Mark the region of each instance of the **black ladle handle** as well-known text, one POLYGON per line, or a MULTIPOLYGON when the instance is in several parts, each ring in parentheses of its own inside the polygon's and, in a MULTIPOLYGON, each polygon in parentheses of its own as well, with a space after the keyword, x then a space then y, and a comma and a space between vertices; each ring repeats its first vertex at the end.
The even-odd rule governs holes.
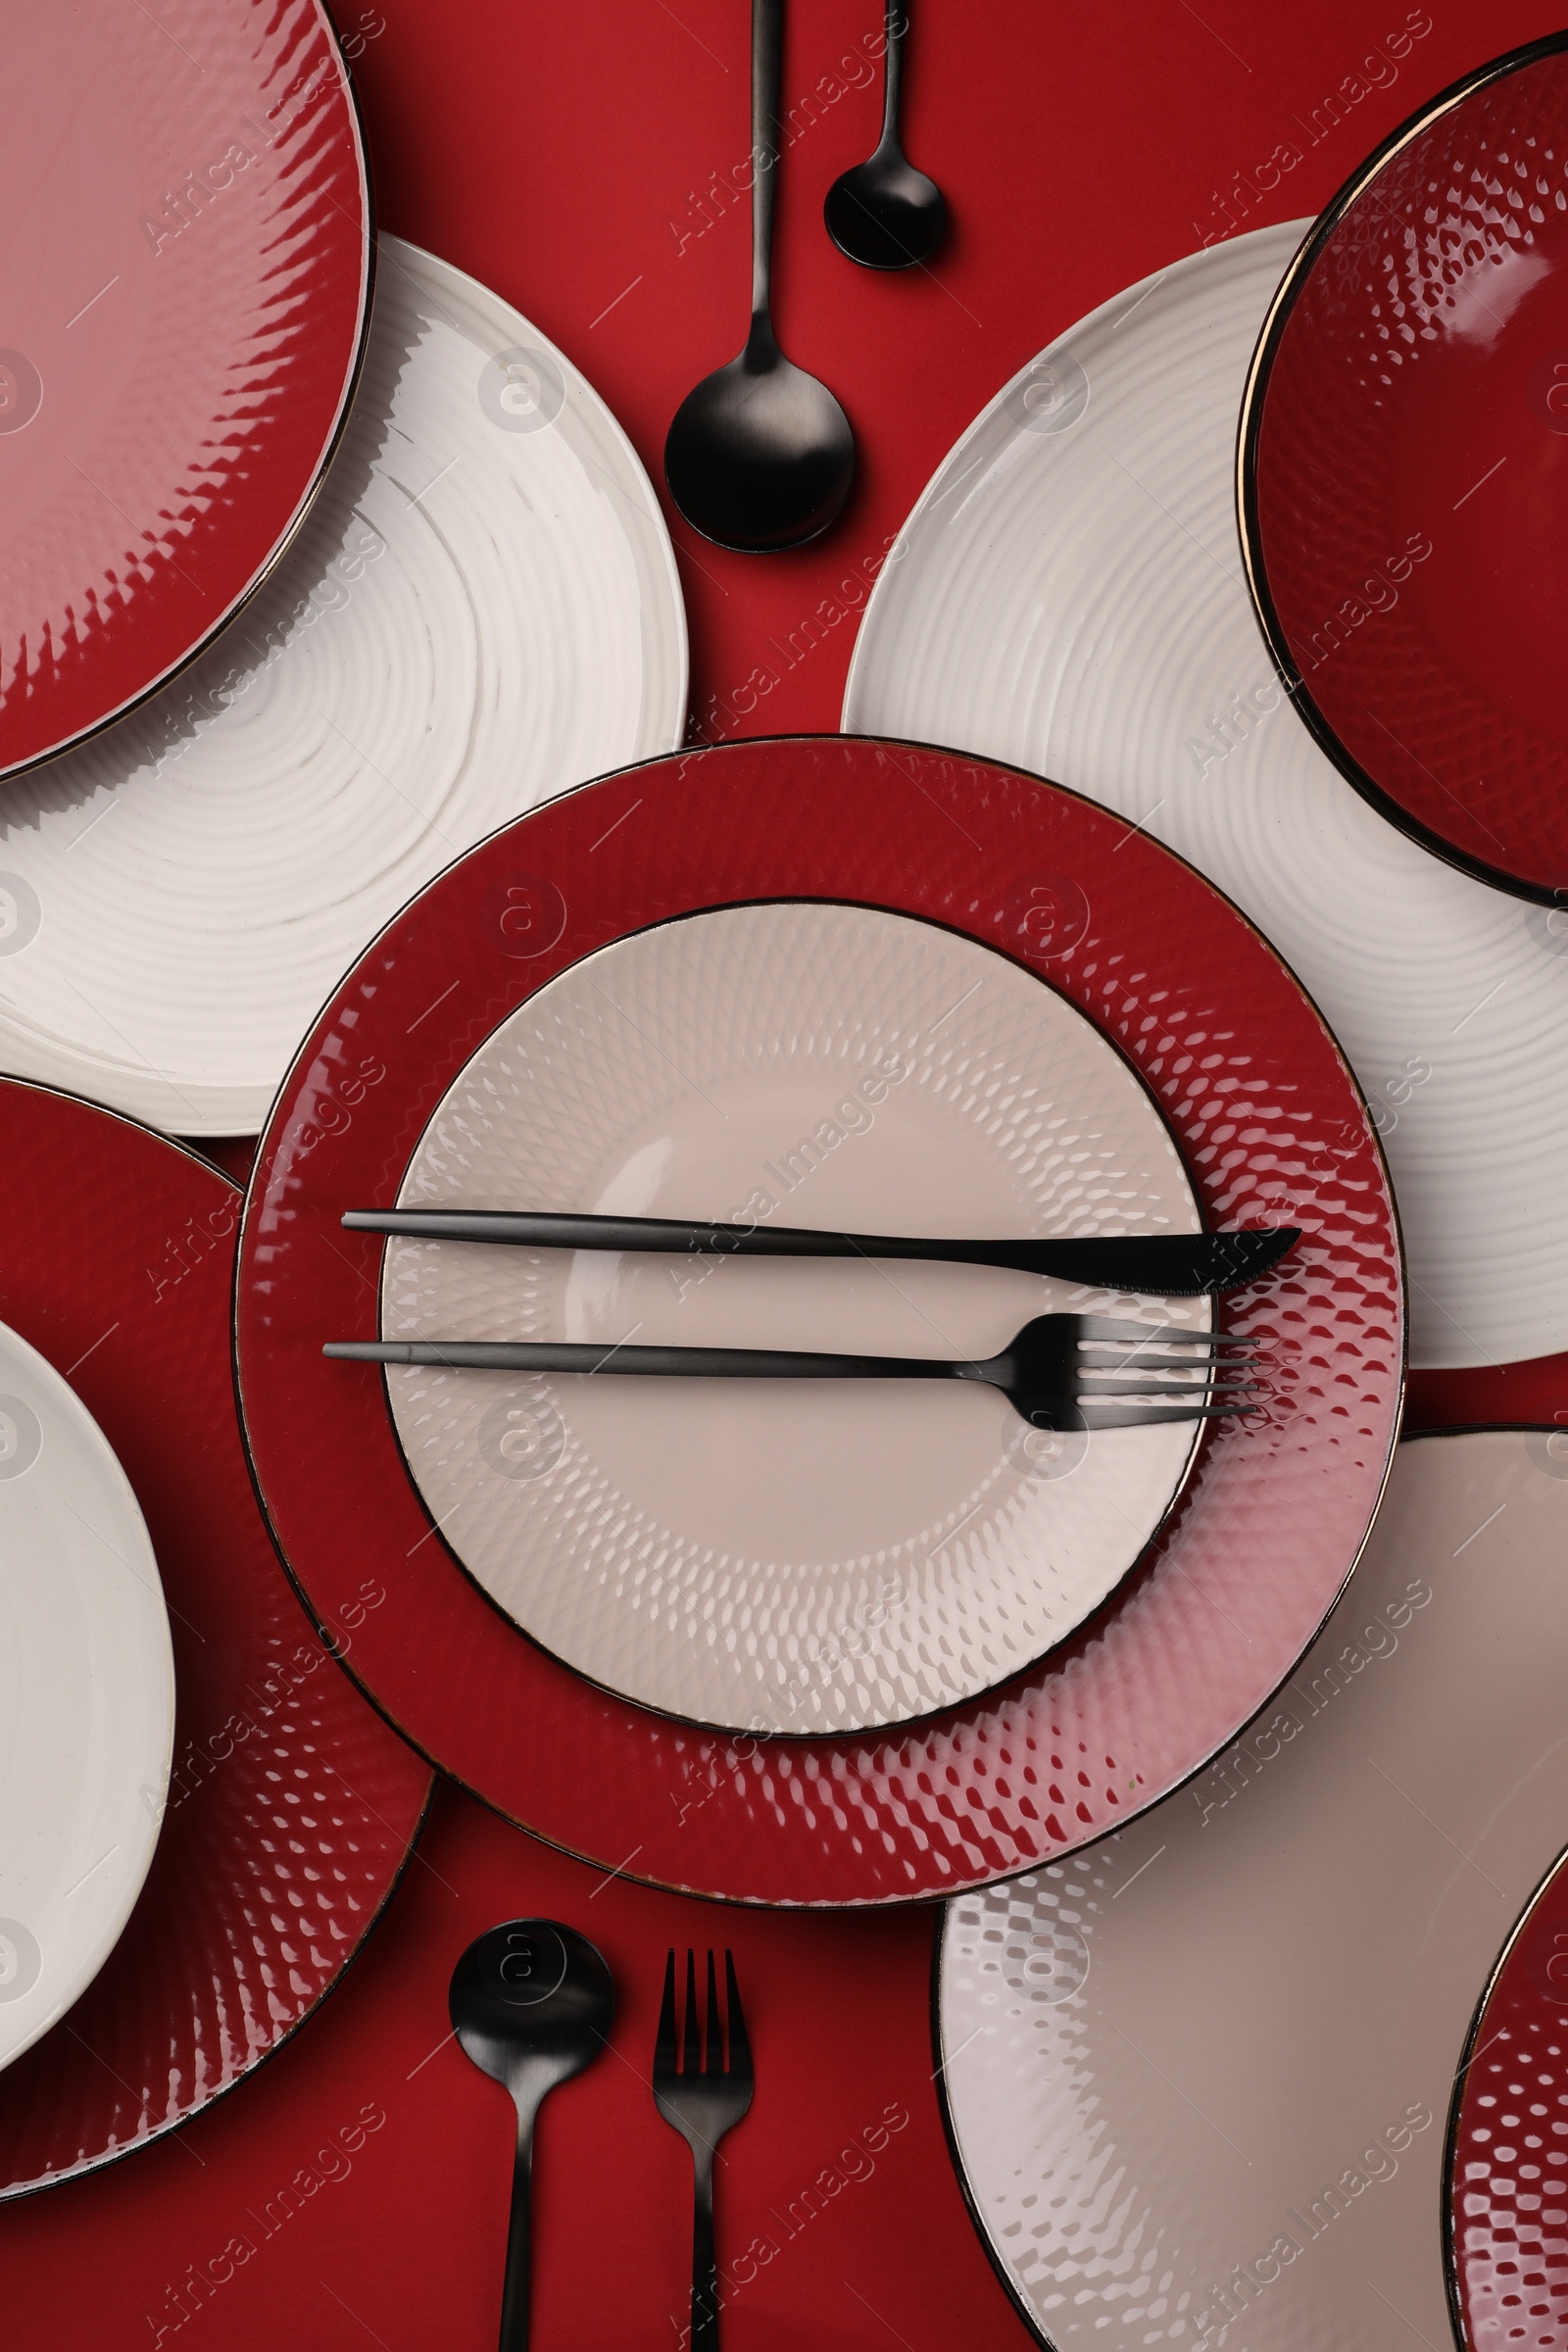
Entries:
POLYGON ((887 0, 885 15, 885 86, 884 117, 879 152, 891 153, 900 151, 899 126, 902 80, 902 54, 904 37, 907 28, 906 0, 887 0))
POLYGON ((760 330, 771 336, 770 304, 770 267, 778 143, 778 121, 780 105, 784 0, 753 0, 752 49, 753 287, 752 323, 754 337, 760 330))

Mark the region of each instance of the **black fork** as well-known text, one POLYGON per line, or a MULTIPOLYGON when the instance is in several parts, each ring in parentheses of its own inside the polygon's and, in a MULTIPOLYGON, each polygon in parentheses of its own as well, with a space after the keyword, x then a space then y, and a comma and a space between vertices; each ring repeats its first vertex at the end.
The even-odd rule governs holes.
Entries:
POLYGON ((707 2035, 700 2034, 694 1951, 687 1950, 683 2064, 677 2037, 674 1950, 668 1953, 652 2075, 655 2099, 661 2116, 687 2140, 694 2162, 694 2225, 690 2342, 691 2352, 718 2352, 718 2290, 713 2220, 712 2168, 716 2142, 744 2117, 752 2102, 755 2082, 751 2052, 731 1953, 725 1949, 728 2059, 725 2064, 713 1951, 707 1953, 707 2035))

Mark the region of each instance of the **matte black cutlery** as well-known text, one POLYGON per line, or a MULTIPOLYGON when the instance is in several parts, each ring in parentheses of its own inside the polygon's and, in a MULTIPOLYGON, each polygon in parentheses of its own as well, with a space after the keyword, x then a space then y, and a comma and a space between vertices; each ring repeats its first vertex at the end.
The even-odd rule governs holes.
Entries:
POLYGON ((694 1952, 688 1950, 686 1961, 683 2059, 676 2019, 675 1952, 668 1954, 652 2074, 654 2096, 661 2116, 687 2140, 694 2163, 694 2224, 690 2336, 690 2352, 718 2352, 718 2280, 713 2223, 713 2153, 720 2138, 743 2119, 752 2104, 755 2084, 753 2062, 731 1953, 725 1950, 728 2061, 720 2020, 713 1952, 707 1954, 706 2035, 700 2032, 694 1952))
POLYGON ((704 378, 684 400, 669 426, 664 455, 665 477, 672 498, 687 521, 710 540, 747 553, 792 548, 821 533, 839 514, 853 481, 856 458, 853 433, 843 409, 827 387, 784 358, 773 331, 770 308, 770 262, 776 171, 784 0, 753 0, 752 99, 753 285, 750 330, 740 356, 704 378))
POLYGON ((908 0, 887 0, 885 23, 885 94, 883 129, 877 146, 868 160, 840 175, 829 190, 824 205, 825 223, 832 240, 847 257, 868 268, 889 270, 924 264, 946 233, 948 215, 942 192, 930 177, 910 165, 903 153, 899 130, 903 47, 908 22, 908 0))
POLYGON ((777 1226, 550 1212, 514 1212, 441 1208, 345 1211, 341 1223, 348 1229, 416 1238, 547 1248, 794 1257, 900 1258, 1003 1267, 1138 1296, 1166 1297, 1212 1295, 1244 1287, 1269 1270, 1300 1239, 1298 1228, 1267 1228, 1226 1233, 1074 1239, 934 1239, 821 1231, 777 1226))
POLYGON ((621 1344, 400 1341, 328 1343, 322 1354, 347 1361, 466 1369, 701 1378, 955 1380, 987 1385, 1005 1394, 1021 1416, 1038 1428, 1093 1431, 1234 1414, 1255 1409, 1249 1400, 1258 1384, 1226 1375, 1246 1375, 1257 1367, 1248 1342, 1204 1332, 1088 1316, 1054 1315, 1033 1319, 999 1355, 975 1360, 714 1348, 637 1347, 621 1344), (1104 1401, 1125 1396, 1147 1400, 1132 1406, 1104 1401))
POLYGON ((449 2011, 459 2043, 475 2066, 508 2088, 516 2109, 517 2127, 499 2352, 526 2352, 529 2338, 532 2146, 535 2116, 547 2093, 587 2067, 605 2046, 613 2015, 613 1987, 608 1967, 597 1949, 570 1926, 525 1918, 497 1926, 468 1945, 457 1964, 450 1985, 449 2011))

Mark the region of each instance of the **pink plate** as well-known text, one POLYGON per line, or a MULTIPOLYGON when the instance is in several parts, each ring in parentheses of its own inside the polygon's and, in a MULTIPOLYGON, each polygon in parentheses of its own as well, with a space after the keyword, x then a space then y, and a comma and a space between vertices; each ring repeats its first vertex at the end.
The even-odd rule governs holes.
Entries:
POLYGON ((950 1892, 1067 1851, 1130 1817, 1197 1769, 1263 1704, 1314 1635, 1359 1552, 1386 1478, 1401 1403, 1404 1311, 1396 1224, 1384 1162, 1355 1083, 1318 1014, 1259 934, 1193 869, 1100 808, 1022 773, 912 747, 838 737, 745 743, 652 762, 582 788, 521 818, 447 869, 368 948, 308 1038, 278 1096, 247 1195, 236 1295, 237 1374, 252 1462, 280 1546, 318 1615, 372 1578, 390 1594, 357 1638, 349 1669, 420 1750, 514 1820, 601 1866, 693 1892, 773 1903, 885 1902, 950 1892), (376 1337, 379 1242, 340 1229, 344 1209, 391 1204, 428 1118, 479 1042, 556 973, 616 938, 700 908, 793 898, 846 902, 925 917, 996 948, 1062 992, 1121 1049, 1164 1109, 1212 1224, 1295 1223, 1306 1236, 1276 1278, 1224 1303, 1226 1327, 1255 1336, 1269 1360, 1270 1406, 1253 1419, 1214 1425, 1177 1511, 1153 1550, 1072 1640, 985 1698, 892 1733, 773 1742, 690 1729, 582 1682, 505 1620, 449 1553, 406 1471, 379 1375, 320 1357, 325 1340, 376 1337))
POLYGON ((1568 679, 1559 627, 1568 590, 1568 34, 1557 34, 1487 65, 1403 124, 1337 195, 1292 264, 1265 323, 1244 403, 1241 453, 1243 538, 1253 594, 1273 654, 1309 727, 1351 783, 1396 823, 1453 863, 1524 898, 1554 905, 1568 890, 1568 679))
MULTIPOLYGON (((0 2075, 0 2198, 92 2169, 178 2126, 271 2054, 332 1987, 373 1926, 404 1866, 429 1791, 429 1774, 363 1704, 299 1607, 270 1548, 246 1472, 228 1376, 227 1312, 240 1193, 212 1166, 150 1132, 65 1095, 0 1080, 0 1222, 8 1239, 0 1274, 0 1312, 77 1391, 128 1474, 156 1550, 174 1649, 176 1715, 171 1787, 143 1791, 162 1823, 150 1872, 119 1944, 68 2016, 0 2075)), ((386 1601, 365 1579, 332 1624, 345 1649, 386 1601)))
POLYGON ((372 250, 368 189, 358 121, 336 40, 319 0, 93 0, 64 8, 12 3, 4 12, 5 72, 0 113, 0 774, 62 750, 138 701, 205 644, 260 580, 303 517, 346 416, 367 329, 372 250))
MULTIPOLYGON (((1446 2244, 1451 2301, 1461 2339, 1474 2352, 1564 2352, 1568 2345, 1568 1856, 1556 1863, 1516 1925, 1479 2006, 1464 2056, 1450 2128, 1446 2244)), ((1544 1449, 1551 1436, 1541 1431, 1536 1440, 1544 1449)))

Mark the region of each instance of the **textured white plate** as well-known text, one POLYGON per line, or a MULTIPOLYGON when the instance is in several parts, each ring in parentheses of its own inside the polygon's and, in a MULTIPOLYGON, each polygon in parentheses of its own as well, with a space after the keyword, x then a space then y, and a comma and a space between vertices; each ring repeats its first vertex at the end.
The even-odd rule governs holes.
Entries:
POLYGON ((1568 1348, 1568 915, 1520 906, 1429 857, 1377 816, 1332 767, 1286 707, 1245 588, 1235 513, 1234 448, 1242 385, 1265 309, 1305 223, 1255 231, 1181 262, 1097 311, 1018 374, 961 439, 916 506, 867 605, 845 696, 845 729, 948 744, 1044 772, 1142 823, 1208 874, 1258 923, 1312 993, 1363 1083, 1390 1156, 1408 1251, 1412 1360, 1418 1365, 1473 1365, 1568 1348))
POLYGON ((364 943, 440 867, 513 815, 592 775, 677 745, 685 720, 687 637, 673 556, 651 486, 625 436, 584 378, 513 309, 469 278, 400 240, 382 237, 368 353, 349 427, 312 515, 275 574, 209 652, 162 695, 85 748, 9 783, 0 816, 0 1069, 70 1088, 178 1134, 254 1133, 309 1018, 364 943))
MULTIPOLYGON (((1082 1620, 1138 1558, 1181 1485, 1198 1434, 1192 1423, 1066 1438, 1031 1431, 999 1392, 970 1386, 571 1378, 396 1369, 388 1377, 397 1428, 416 1482, 447 1543, 485 1590, 541 1644, 591 1678, 652 1707, 704 1723, 790 1733, 841 1732, 921 1715, 985 1690, 1044 1652, 1082 1620)), ((721 1218, 907 1234, 1024 1235, 1197 1231, 1200 1219, 1173 1143, 1153 1101, 1111 1046, 1065 1001, 995 953, 922 921, 853 906, 755 906, 696 916, 623 939, 560 975, 494 1031, 446 1095, 408 1168, 400 1201, 721 1218)), ((1001 1270, 928 1264, 657 1257, 398 1241, 387 1246, 381 1305, 385 1336, 733 1345, 960 1357, 997 1352, 1030 1317, 1065 1306, 1105 1308, 1112 1297, 1001 1270)), ((1188 1301, 1171 1315, 1204 1327, 1208 1302, 1188 1301)))
POLYGON ((156 1841, 173 1736, 173 1669, 166 1611, 150 1540, 129 1484, 101 1432, 64 1380, 17 1335, 0 1325, 0 2067, 40 2036, 75 1999, 109 1955, 141 1887, 156 1841))
POLYGON ((1054 2345, 1173 2343, 1187 2352, 1404 2351, 1450 2342, 1441 2252, 1443 2157, 1449 2099, 1475 2002, 1516 1915, 1568 1836, 1568 1753, 1560 1667, 1568 1641, 1568 1461, 1551 1454, 1549 1434, 1501 1430, 1405 1441, 1364 1557, 1321 1638, 1253 1729, 1212 1768, 1121 1834, 1055 1867, 950 1903, 941 1950, 940 2030, 952 2122, 969 2191, 999 2268, 1054 2345))

